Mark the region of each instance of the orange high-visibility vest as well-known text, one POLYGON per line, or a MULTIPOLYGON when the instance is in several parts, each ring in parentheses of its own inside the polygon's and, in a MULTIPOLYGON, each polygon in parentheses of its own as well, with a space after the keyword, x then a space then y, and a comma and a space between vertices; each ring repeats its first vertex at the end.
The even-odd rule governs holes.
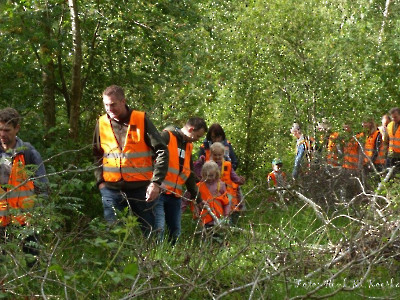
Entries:
MULTIPOLYGON (((342 167, 348 169, 356 169, 358 168, 359 158, 359 145, 357 141, 353 138, 352 138, 344 145, 343 152, 344 155, 343 159, 343 163, 342 167)), ((356 138, 360 138, 363 134, 357 134, 356 138)))
POLYGON ((6 191, 2 188, 0 188, 0 226, 5 227, 11 222, 16 224, 25 225, 29 215, 26 211, 30 209, 34 206, 34 199, 35 194, 34 189, 34 183, 28 180, 28 177, 25 171, 25 161, 23 153, 18 153, 13 160, 12 167, 6 191), (11 210, 18 210, 14 212, 11 210))
MULTIPOLYGON (((200 182, 196 185, 199 187, 199 191, 203 200, 206 201, 211 210, 216 217, 219 218, 224 215, 223 214, 224 211, 222 206, 229 205, 229 201, 227 197, 226 193, 216 197, 211 194, 205 182, 200 182)), ((200 211, 200 216, 202 220, 203 225, 204 225, 214 220, 206 208, 203 208, 201 212, 200 211)))
POLYGON ((333 132, 329 137, 327 148, 327 163, 333 166, 338 166, 338 158, 336 145, 336 141, 339 135, 338 132, 333 132))
POLYGON ((231 174, 232 166, 231 162, 223 160, 222 162, 221 169, 221 173, 220 177, 222 181, 226 184, 228 199, 230 199, 230 204, 231 210, 235 210, 236 211, 240 210, 239 205, 238 207, 239 202, 238 195, 238 189, 239 185, 235 183, 231 180, 231 174))
MULTIPOLYGON (((376 140, 381 131, 377 130, 367 137, 365 144, 364 151, 366 155, 369 158, 365 158, 364 161, 365 163, 369 163, 369 159, 372 159, 376 145, 376 140)), ((382 142, 378 150, 378 154, 374 162, 373 160, 373 163, 377 165, 380 164, 382 165, 385 164, 386 152, 386 147, 383 142, 382 142)))
POLYGON ((388 124, 387 129, 389 137, 389 144, 388 151, 391 152, 400 153, 400 131, 399 129, 400 125, 397 129, 395 133, 394 130, 394 125, 395 125, 394 121, 392 121, 388 124))
POLYGON ((279 187, 281 187, 281 185, 284 181, 285 183, 286 175, 284 171, 283 173, 283 171, 279 173, 275 171, 273 171, 268 174, 267 181, 269 182, 272 180, 274 186, 279 187))
POLYGON ((135 181, 150 181, 153 174, 153 150, 145 143, 145 113, 138 111, 132 111, 124 145, 122 149, 115 136, 112 128, 111 121, 106 114, 99 118, 99 131, 101 147, 104 151, 103 160, 103 177, 106 182, 117 182, 122 180, 130 182, 135 181))
POLYGON ((172 132, 168 131, 170 138, 168 146, 169 154, 169 161, 168 170, 167 174, 163 183, 164 183, 166 189, 166 193, 169 194, 176 193, 178 197, 183 195, 183 186, 187 180, 191 173, 190 164, 193 146, 192 143, 186 143, 186 149, 179 149, 176 136, 172 132), (181 172, 180 170, 179 159, 180 157, 184 158, 184 162, 181 172))

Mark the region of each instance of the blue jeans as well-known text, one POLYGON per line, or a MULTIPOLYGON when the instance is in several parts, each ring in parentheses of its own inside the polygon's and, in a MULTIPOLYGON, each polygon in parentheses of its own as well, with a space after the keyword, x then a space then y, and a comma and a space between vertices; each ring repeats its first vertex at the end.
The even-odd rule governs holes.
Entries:
POLYGON ((181 232, 181 198, 176 197, 171 194, 161 194, 158 199, 154 209, 155 215, 155 228, 159 233, 159 241, 163 240, 164 236, 164 229, 166 223, 169 233, 169 240, 173 245, 176 242, 181 232))
POLYGON ((120 211, 124 210, 129 204, 129 209, 138 219, 141 230, 146 236, 150 233, 154 226, 154 214, 153 210, 154 206, 154 202, 145 202, 147 186, 131 190, 116 190, 105 187, 99 190, 101 192, 105 220, 110 224, 117 222, 116 209, 120 211))

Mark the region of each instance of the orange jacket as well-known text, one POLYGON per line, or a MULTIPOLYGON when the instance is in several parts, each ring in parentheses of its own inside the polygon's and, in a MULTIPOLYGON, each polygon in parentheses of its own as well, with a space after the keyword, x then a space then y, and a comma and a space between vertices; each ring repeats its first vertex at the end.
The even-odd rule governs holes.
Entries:
POLYGON ((169 161, 168 172, 163 183, 164 183, 166 189, 167 189, 166 193, 169 194, 175 193, 179 196, 182 196, 183 192, 183 186, 190 175, 191 171, 190 167, 190 163, 192 152, 193 147, 192 143, 186 143, 186 149, 179 149, 178 146, 177 139, 174 134, 168 131, 170 138, 168 146, 169 154, 169 161), (180 172, 179 157, 184 157, 184 163, 181 171, 180 172))
POLYGON ((281 187, 282 186, 278 183, 282 183, 286 181, 286 176, 285 172, 282 171, 279 173, 275 171, 273 171, 269 173, 267 179, 268 183, 272 181, 274 186, 279 187, 281 187))
POLYGON ((400 153, 400 131, 399 129, 400 125, 397 129, 395 133, 394 130, 394 125, 395 125, 394 121, 392 121, 388 124, 387 129, 387 130, 389 137, 389 145, 388 150, 389 152, 393 152, 400 153))
MULTIPOLYGON (((226 193, 223 194, 218 196, 213 196, 210 192, 205 182, 200 182, 197 184, 199 188, 199 191, 203 200, 206 201, 211 210, 216 217, 219 218, 224 215, 224 206, 229 205, 229 201, 226 193)), ((214 220, 213 218, 207 210, 206 208, 203 208, 201 212, 200 211, 200 216, 202 220, 203 225, 204 225, 214 220)))
MULTIPOLYGON (((373 157, 376 146, 376 143, 379 136, 380 132, 381 131, 377 130, 368 136, 365 142, 364 152, 368 158, 364 158, 364 163, 369 163, 369 159, 372 159, 373 157)), ((377 165, 381 165, 385 164, 386 154, 386 147, 382 141, 381 143, 378 150, 378 154, 373 163, 377 165)))
MULTIPOLYGON (((343 150, 343 155, 344 155, 343 159, 343 163, 342 167, 346 169, 356 169, 358 168, 359 160, 359 145, 357 141, 353 138, 350 139, 350 140, 345 143, 343 150)), ((359 138, 363 136, 362 134, 357 134, 356 137, 359 138)))
POLYGON ((337 147, 337 140, 339 135, 338 132, 333 132, 329 137, 327 148, 327 163, 333 166, 338 166, 338 155, 336 145, 337 147))
POLYGON ((24 225, 26 224, 26 220, 29 215, 26 211, 34 206, 34 199, 35 194, 34 189, 34 184, 32 181, 28 181, 28 177, 25 171, 25 160, 23 154, 19 153, 14 158, 6 192, 3 188, 0 188, 0 226, 4 227, 10 223, 14 223, 24 225), (18 210, 18 211, 10 213, 9 209, 18 210))
POLYGON ((103 177, 106 182, 117 182, 122 180, 127 181, 149 181, 152 177, 153 166, 152 151, 145 141, 145 130, 144 126, 145 118, 145 113, 138 111, 132 111, 124 147, 119 145, 112 128, 111 123, 106 114, 99 118, 99 130, 101 147, 104 151, 103 162, 103 177))
POLYGON ((239 211, 240 209, 238 205, 239 204, 238 191, 239 186, 238 184, 233 182, 231 178, 232 165, 231 162, 223 160, 223 162, 221 168, 221 180, 226 184, 227 190, 228 199, 230 199, 230 202, 231 210, 239 211))

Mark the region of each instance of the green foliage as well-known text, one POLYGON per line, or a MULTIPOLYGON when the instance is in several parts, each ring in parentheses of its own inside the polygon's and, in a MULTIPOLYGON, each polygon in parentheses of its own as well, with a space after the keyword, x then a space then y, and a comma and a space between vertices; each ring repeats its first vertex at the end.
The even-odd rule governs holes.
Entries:
MULTIPOLYGON (((159 129, 171 124, 180 126, 191 116, 202 116, 211 124, 215 122, 222 125, 240 160, 239 174, 248 176, 247 187, 263 185, 273 157, 283 158, 285 172, 290 174, 295 148, 289 129, 294 121, 302 123, 306 134, 315 136, 315 123, 325 116, 337 131, 348 118, 358 125, 367 112, 377 119, 397 102, 399 91, 399 2, 390 0, 389 16, 384 16, 384 1, 349 0, 337 1, 312 0, 308 1, 171 1, 79 1, 83 54, 83 97, 80 109, 80 134, 78 142, 69 140, 69 89, 71 85, 72 47, 70 12, 66 1, 7 1, 0 2, 0 105, 16 107, 24 118, 19 136, 34 145, 44 157, 51 185, 50 195, 36 211, 32 228, 11 228, 13 240, 1 247, 6 252, 1 265, 1 274, 6 274, 0 287, 0 297, 19 298, 42 294, 74 298, 122 298, 132 294, 138 297, 208 298, 263 278, 257 286, 238 289, 227 297, 290 297, 307 293, 326 277, 308 279, 301 277, 330 256, 310 256, 309 245, 325 247, 331 242, 348 241, 360 226, 339 216, 326 231, 310 209, 293 202, 286 211, 267 201, 271 193, 259 188, 237 230, 226 231, 228 244, 195 234, 199 229, 189 215, 184 215, 185 228, 182 239, 175 248, 142 240, 133 218, 124 219, 127 225, 109 230, 99 218, 102 214, 101 200, 93 176, 91 145, 96 118, 104 112, 100 93, 111 83, 125 87, 129 106, 146 111, 159 129), (33 228, 40 238, 40 265, 29 274, 19 238, 33 228), (43 75, 54 74, 56 127, 45 129, 43 121, 48 113, 43 104, 44 85, 43 75), (296 263, 300 265, 274 277, 271 267, 265 261, 278 254, 278 263, 296 263)), ((372 270, 372 275, 385 282, 396 275, 398 264, 386 261, 372 270)), ((379 193, 392 201, 395 216, 398 212, 398 183, 388 183, 379 193)), ((365 285, 358 292, 365 295, 398 295, 396 288, 382 289, 365 285)), ((335 279, 337 285, 320 291, 319 296, 343 286, 344 278, 358 272, 356 267, 335 279)), ((337 297, 348 297, 343 291, 337 297)))

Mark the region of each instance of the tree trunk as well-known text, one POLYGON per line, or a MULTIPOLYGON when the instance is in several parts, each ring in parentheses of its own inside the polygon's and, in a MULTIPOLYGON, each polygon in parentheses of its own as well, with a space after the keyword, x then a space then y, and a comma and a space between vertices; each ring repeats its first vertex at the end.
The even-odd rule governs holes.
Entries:
MULTIPOLYGON (((56 125, 56 115, 55 92, 55 76, 54 72, 55 68, 53 58, 53 49, 49 47, 47 43, 44 43, 41 47, 41 52, 43 56, 43 60, 44 64, 42 67, 42 73, 43 95, 43 103, 42 105, 44 117, 44 124, 46 131, 47 131, 56 125)), ((43 14, 43 26, 47 41, 51 41, 52 35, 51 21, 48 16, 48 11, 46 10, 43 14)))
POLYGON ((70 10, 71 18, 72 29, 73 47, 73 55, 72 78, 71 88, 70 107, 70 118, 69 122, 70 136, 73 140, 77 140, 79 132, 80 104, 82 96, 82 82, 81 78, 82 56, 82 40, 80 30, 80 23, 78 13, 77 0, 68 0, 70 10))
POLYGON ((56 125, 56 116, 55 93, 55 86, 54 65, 53 60, 49 59, 51 60, 45 65, 45 69, 42 72, 43 94, 43 101, 44 123, 45 129, 48 130, 56 125))

